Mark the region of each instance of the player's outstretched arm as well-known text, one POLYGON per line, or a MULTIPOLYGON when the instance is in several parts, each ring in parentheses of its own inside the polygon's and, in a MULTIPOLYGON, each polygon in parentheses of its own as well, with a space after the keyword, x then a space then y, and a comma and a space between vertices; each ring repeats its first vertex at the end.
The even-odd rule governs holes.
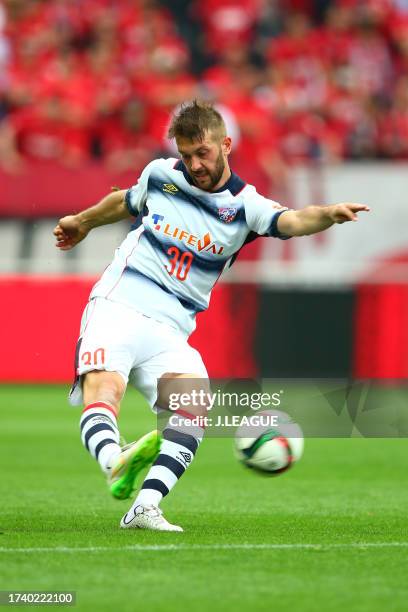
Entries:
POLYGON ((57 240, 56 245, 60 250, 70 250, 85 238, 91 229, 103 225, 113 223, 131 216, 125 202, 125 198, 126 190, 116 190, 106 196, 97 204, 75 215, 66 216, 60 219, 53 232, 57 240))
POLYGON ((313 234, 329 228, 334 224, 339 224, 350 221, 358 221, 357 213, 371 210, 368 206, 356 203, 339 203, 339 204, 323 206, 311 206, 297 211, 289 210, 281 214, 278 220, 277 226, 279 231, 283 234, 290 236, 301 236, 313 234))

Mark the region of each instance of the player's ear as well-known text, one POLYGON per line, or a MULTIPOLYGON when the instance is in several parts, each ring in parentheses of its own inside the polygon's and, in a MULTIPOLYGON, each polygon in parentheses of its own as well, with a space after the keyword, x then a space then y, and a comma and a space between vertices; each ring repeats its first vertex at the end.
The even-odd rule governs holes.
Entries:
POLYGON ((232 145, 232 141, 230 137, 228 136, 227 136, 223 138, 221 146, 222 146, 223 153, 226 155, 229 155, 231 151, 232 145))

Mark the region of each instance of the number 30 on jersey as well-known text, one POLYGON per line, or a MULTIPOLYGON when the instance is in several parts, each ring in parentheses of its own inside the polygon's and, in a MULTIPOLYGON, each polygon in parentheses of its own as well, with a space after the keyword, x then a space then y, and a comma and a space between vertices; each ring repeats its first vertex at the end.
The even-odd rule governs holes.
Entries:
POLYGON ((169 256, 169 266, 166 266, 166 270, 167 270, 170 276, 175 275, 177 279, 181 281, 185 281, 189 272, 194 256, 190 251, 181 252, 177 247, 173 246, 166 251, 169 256))

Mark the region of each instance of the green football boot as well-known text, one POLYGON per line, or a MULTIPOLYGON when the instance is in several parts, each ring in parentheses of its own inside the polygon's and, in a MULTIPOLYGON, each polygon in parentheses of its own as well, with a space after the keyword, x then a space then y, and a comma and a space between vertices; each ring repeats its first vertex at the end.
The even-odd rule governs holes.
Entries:
POLYGON ((135 481, 140 471, 154 462, 159 452, 161 443, 161 437, 158 431, 155 430, 148 433, 138 440, 122 447, 122 452, 111 468, 111 473, 108 479, 108 485, 114 498, 122 500, 127 499, 131 496, 134 489, 135 481))

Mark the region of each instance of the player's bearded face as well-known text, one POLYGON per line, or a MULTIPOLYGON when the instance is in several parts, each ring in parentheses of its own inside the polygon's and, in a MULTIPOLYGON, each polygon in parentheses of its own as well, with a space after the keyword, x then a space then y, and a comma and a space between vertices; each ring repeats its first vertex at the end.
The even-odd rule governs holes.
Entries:
POLYGON ((221 148, 220 148, 215 162, 212 167, 208 167, 201 168, 197 171, 193 173, 190 173, 192 177, 195 184, 202 189, 210 191, 219 183, 223 174, 225 167, 225 162, 223 154, 221 148))
POLYGON ((226 168, 226 158, 220 142, 213 139, 208 133, 202 141, 190 141, 182 139, 177 140, 177 144, 185 166, 195 185, 201 189, 208 191, 212 191, 220 182, 226 168))

